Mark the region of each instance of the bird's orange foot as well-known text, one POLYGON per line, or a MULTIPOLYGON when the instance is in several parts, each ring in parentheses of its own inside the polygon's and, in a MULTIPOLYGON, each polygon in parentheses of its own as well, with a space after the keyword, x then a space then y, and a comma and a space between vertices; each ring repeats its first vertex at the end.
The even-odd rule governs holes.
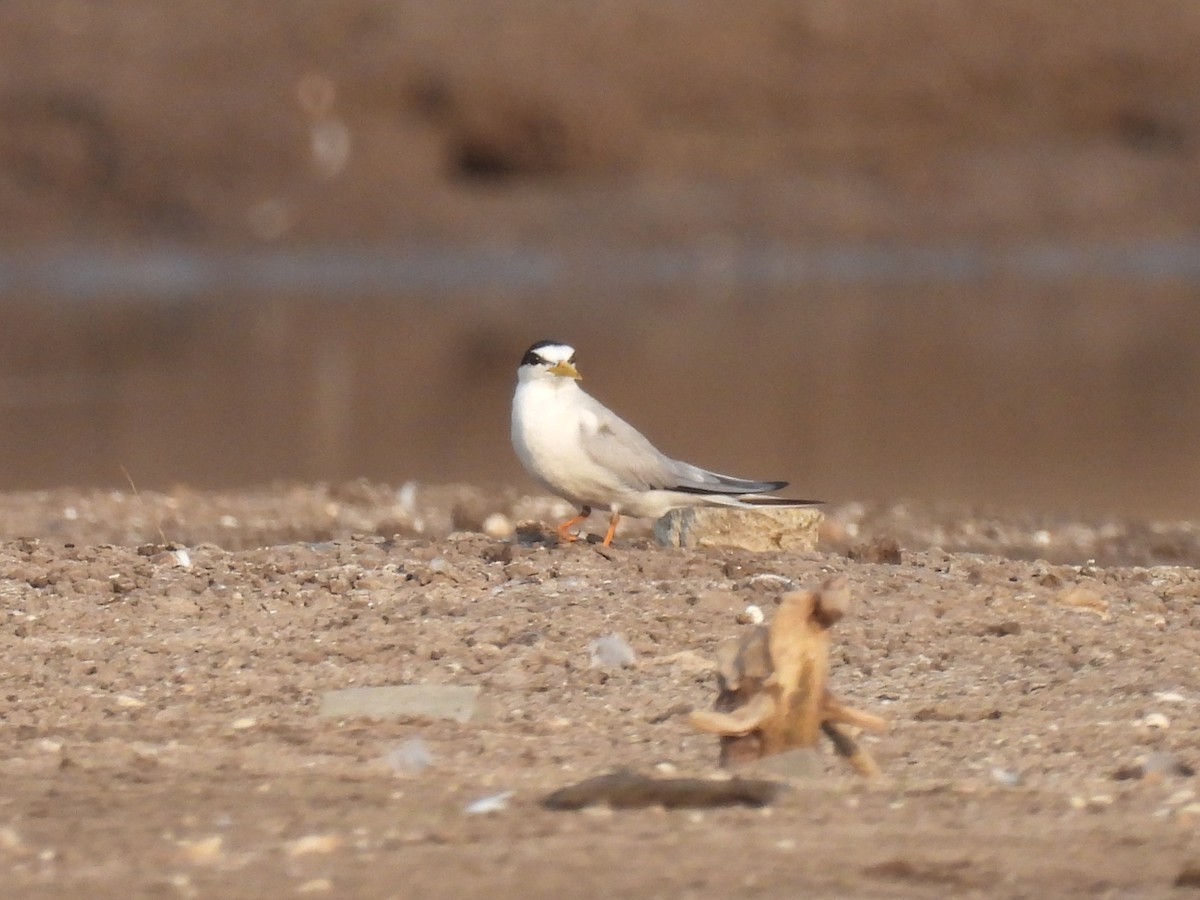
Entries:
POLYGON ((591 507, 584 506, 578 515, 556 526, 556 531, 561 542, 572 543, 580 539, 579 536, 571 531, 574 526, 584 521, 591 513, 591 507))

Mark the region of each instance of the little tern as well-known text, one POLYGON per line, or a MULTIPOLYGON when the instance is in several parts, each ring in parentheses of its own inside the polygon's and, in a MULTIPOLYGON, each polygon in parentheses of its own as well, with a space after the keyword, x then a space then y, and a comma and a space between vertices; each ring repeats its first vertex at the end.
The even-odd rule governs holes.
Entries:
POLYGON ((793 500, 763 494, 784 488, 788 482, 748 480, 716 473, 666 456, 635 428, 580 388, 581 376, 575 364, 575 348, 556 340, 542 340, 532 345, 521 360, 512 408, 511 435, 514 451, 529 474, 544 487, 579 508, 580 513, 556 527, 562 541, 578 540, 570 529, 587 518, 595 508, 610 511, 609 526, 602 544, 610 546, 621 515, 657 518, 673 509, 692 506, 761 507, 799 507, 815 505, 821 501, 793 500))

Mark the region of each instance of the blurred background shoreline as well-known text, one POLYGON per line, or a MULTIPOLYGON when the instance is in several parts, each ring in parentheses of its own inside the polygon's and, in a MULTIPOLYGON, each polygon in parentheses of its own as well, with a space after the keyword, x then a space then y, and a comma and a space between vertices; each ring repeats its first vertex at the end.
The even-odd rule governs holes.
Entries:
POLYGON ((460 481, 532 488, 508 450, 507 416, 515 365, 526 345, 548 335, 576 344, 588 387, 671 452, 721 470, 791 480, 799 492, 836 501, 908 498, 1070 512, 1189 518, 1200 516, 1200 353, 1200 16, 1191 2, 901 4, 840 0, 722 4, 432 4, 354 0, 181 8, 143 0, 11 2, 0 8, 0 331, 1 489, 107 485, 226 487, 294 480, 460 481))
POLYGON ((115 251, 102 245, 56 247, 0 257, 0 297, 45 296, 68 301, 108 302, 115 297, 152 302, 202 301, 213 293, 277 295, 326 290, 331 302, 379 290, 401 298, 413 292, 438 292, 451 302, 459 291, 474 295, 498 288, 534 290, 563 289, 576 291, 595 284, 641 292, 662 287, 687 287, 712 292, 714 280, 753 303, 758 289, 791 289, 799 292, 828 282, 836 286, 971 283, 1007 278, 1040 282, 1067 282, 1084 278, 1107 278, 1138 283, 1179 282, 1200 286, 1200 234, 1158 239, 1012 242, 1000 246, 968 242, 903 243, 879 241, 823 245, 751 244, 734 240, 632 248, 600 243, 576 252, 551 246, 467 244, 396 248, 360 245, 241 249, 147 246, 115 251))

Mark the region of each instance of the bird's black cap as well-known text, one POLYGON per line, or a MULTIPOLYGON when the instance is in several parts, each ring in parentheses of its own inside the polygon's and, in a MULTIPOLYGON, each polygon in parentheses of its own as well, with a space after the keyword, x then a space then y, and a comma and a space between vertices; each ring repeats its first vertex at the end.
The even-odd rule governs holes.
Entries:
POLYGON ((567 347, 570 346, 561 341, 550 339, 543 339, 533 344, 525 353, 521 361, 521 365, 540 365, 546 363, 546 360, 537 352, 544 348, 554 346, 567 347))

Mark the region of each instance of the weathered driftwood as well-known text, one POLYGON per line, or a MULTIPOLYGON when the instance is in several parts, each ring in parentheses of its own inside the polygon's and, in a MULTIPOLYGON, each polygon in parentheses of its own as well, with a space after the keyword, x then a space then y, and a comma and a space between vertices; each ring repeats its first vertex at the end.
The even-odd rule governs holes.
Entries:
POLYGON ((832 741, 837 752, 848 759, 858 772, 869 777, 880 771, 868 753, 842 727, 847 725, 875 731, 887 729, 884 719, 843 705, 827 689, 829 628, 846 613, 850 597, 843 578, 829 580, 819 589, 786 593, 770 626, 758 626, 739 640, 728 641, 718 649, 719 696, 712 711, 693 711, 690 721, 698 730, 721 735, 721 766, 733 766, 795 748, 816 747, 821 731, 832 741))

